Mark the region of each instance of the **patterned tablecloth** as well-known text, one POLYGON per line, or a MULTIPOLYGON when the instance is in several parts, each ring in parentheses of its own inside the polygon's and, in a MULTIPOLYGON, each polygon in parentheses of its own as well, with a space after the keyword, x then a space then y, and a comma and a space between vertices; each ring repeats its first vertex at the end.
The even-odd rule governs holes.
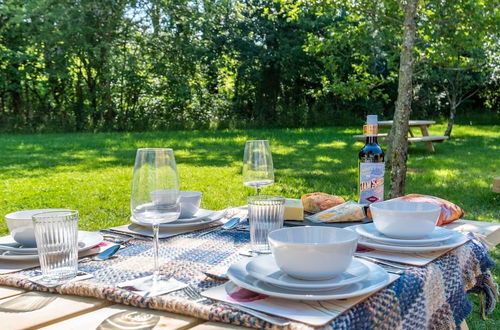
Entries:
MULTIPOLYGON (((424 268, 413 267, 406 271, 398 280, 341 315, 323 328, 346 329, 420 329, 424 328, 445 329, 458 327, 471 310, 471 306, 466 293, 469 289, 488 291, 495 287, 489 270, 494 264, 488 255, 486 247, 472 235, 471 241, 444 255, 424 268)), ((210 320, 260 328, 270 328, 272 325, 221 303, 210 304, 198 303, 188 299, 181 290, 162 296, 145 298, 125 290, 117 288, 113 284, 152 274, 153 256, 151 242, 133 240, 124 248, 118 252, 118 258, 105 261, 82 263, 79 270, 93 273, 94 278, 89 280, 69 283, 56 288, 44 288, 25 279, 33 275, 33 270, 29 270, 0 276, 0 285, 9 285, 31 290, 46 291, 104 299, 121 304, 173 312, 210 320)), ((161 273, 187 283, 199 291, 223 283, 207 278, 201 271, 222 271, 235 261, 242 258, 237 251, 241 249, 248 249, 249 232, 232 230, 228 231, 218 231, 196 238, 196 232, 169 238, 160 243, 161 273)), ((307 325, 295 322, 287 327, 295 329, 310 329, 307 325)), ((494 306, 494 301, 490 301, 490 307, 494 306)))

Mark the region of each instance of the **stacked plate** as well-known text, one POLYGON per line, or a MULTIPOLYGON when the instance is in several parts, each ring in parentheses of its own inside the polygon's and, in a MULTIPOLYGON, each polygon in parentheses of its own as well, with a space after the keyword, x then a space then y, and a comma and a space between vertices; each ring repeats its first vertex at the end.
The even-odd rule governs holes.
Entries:
MULTIPOLYGON (((0 260, 25 261, 38 261, 38 252, 36 247, 25 247, 14 240, 11 235, 8 236, 0 237, 0 260)), ((101 234, 95 232, 79 231, 78 234, 78 251, 81 252, 91 249, 102 242, 103 238, 101 234)))
POLYGON ((227 274, 229 278, 234 284, 252 291, 270 296, 289 299, 310 300, 319 300, 342 299, 370 293, 375 291, 389 284, 389 275, 383 268, 367 261, 354 258, 348 269, 338 276, 327 280, 304 280, 292 277, 280 270, 275 261, 273 255, 264 255, 252 258, 247 258, 232 264, 228 270, 227 274))
MULTIPOLYGON (((221 211, 215 211, 203 209, 199 209, 192 217, 188 218, 181 218, 175 221, 168 223, 164 223, 160 224, 160 228, 186 228, 195 227, 213 222, 221 219, 225 214, 221 211)), ((153 225, 150 223, 141 221, 133 217, 130 218, 132 223, 147 227, 151 227, 153 225)))
POLYGON ((462 244, 468 239, 460 233, 441 227, 437 227, 428 235, 422 238, 416 239, 398 239, 389 237, 384 235, 378 231, 373 223, 369 223, 350 227, 348 228, 357 232, 361 237, 357 243, 370 248, 385 251, 410 252, 428 252, 453 248, 462 244))

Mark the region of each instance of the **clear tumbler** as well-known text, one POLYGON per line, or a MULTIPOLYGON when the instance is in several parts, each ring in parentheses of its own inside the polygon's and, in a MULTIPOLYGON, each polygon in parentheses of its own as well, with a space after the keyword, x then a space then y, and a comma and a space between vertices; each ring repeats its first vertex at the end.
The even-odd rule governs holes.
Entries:
POLYGON ((248 213, 250 228, 250 234, 252 249, 252 251, 259 254, 266 253, 271 253, 267 237, 269 232, 280 228, 283 226, 284 214, 284 208, 285 198, 277 196, 262 195, 248 197, 248 213))
POLYGON ((50 285, 57 285, 62 284, 75 277, 77 273, 78 257, 78 211, 54 211, 35 214, 32 218, 37 246, 40 264, 43 277, 41 281, 50 285))

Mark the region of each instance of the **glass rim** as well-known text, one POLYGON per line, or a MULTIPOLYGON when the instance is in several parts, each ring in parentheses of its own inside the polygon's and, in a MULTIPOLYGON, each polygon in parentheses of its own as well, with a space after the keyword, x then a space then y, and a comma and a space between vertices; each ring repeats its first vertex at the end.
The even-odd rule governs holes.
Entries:
POLYGON ((173 149, 171 148, 138 148, 137 151, 173 151, 173 149))
POLYGON ((269 140, 264 140, 260 139, 262 140, 247 140, 246 143, 255 142, 269 142, 269 140))
POLYGON ((49 211, 37 213, 32 215, 32 217, 31 217, 33 221, 36 220, 51 219, 57 217, 63 218, 72 217, 79 214, 77 210, 68 210, 62 211, 49 211), (57 214, 64 214, 58 216, 57 214), (55 215, 50 215, 50 214, 54 214, 55 215))
POLYGON ((285 197, 273 195, 256 195, 252 196, 248 196, 246 201, 250 204, 254 203, 252 202, 256 202, 259 204, 272 203, 276 203, 284 204, 285 202, 285 197))

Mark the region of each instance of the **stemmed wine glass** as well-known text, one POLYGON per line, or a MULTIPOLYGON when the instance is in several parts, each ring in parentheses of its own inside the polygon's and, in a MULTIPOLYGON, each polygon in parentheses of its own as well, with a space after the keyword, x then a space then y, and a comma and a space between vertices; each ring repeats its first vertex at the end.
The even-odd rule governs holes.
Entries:
POLYGON ((260 195, 261 187, 273 184, 274 182, 274 174, 272 156, 268 140, 248 140, 245 145, 243 164, 243 181, 246 186, 255 187, 257 188, 257 194, 260 195))
POLYGON ((131 203, 131 208, 132 216, 137 220, 143 223, 151 224, 153 229, 154 271, 151 285, 147 282, 146 286, 151 287, 150 291, 154 292, 162 287, 162 282, 159 277, 159 271, 158 256, 159 244, 158 237, 160 224, 165 223, 172 222, 178 219, 180 214, 180 196, 178 175, 173 150, 169 148, 142 148, 137 150, 132 182, 131 203))

